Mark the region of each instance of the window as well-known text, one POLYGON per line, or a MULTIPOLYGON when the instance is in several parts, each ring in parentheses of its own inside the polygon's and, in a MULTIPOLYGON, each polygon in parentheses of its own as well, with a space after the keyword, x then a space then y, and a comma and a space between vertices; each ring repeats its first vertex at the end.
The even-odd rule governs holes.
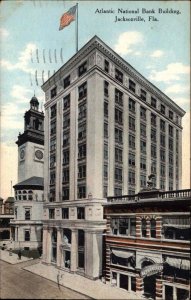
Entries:
POLYGON ((170 151, 169 156, 169 164, 173 165, 173 155, 170 151))
POLYGON ((108 144, 104 144, 104 160, 107 160, 108 158, 108 144))
POLYGON ((136 234, 136 219, 132 217, 133 218, 112 218, 111 223, 112 232, 114 235, 118 235, 135 236, 136 234))
POLYGON ((109 95, 109 83, 106 81, 104 81, 104 95, 108 97, 109 95))
POLYGON ((78 139, 80 140, 86 138, 86 124, 85 123, 80 125, 79 124, 78 131, 78 139))
POLYGON ((68 219, 69 217, 69 208, 62 208, 62 219, 68 219))
POLYGON ((87 96, 87 82, 85 82, 85 83, 81 85, 78 89, 79 95, 79 100, 83 99, 82 98, 87 96))
POLYGON ((86 156, 86 144, 82 144, 78 146, 78 158, 85 158, 86 156))
POLYGON ((104 184, 103 193, 103 197, 106 198, 108 193, 107 190, 108 192, 108 186, 105 186, 104 184))
POLYGON ((145 108, 141 106, 140 109, 140 115, 141 119, 147 120, 146 119, 146 109, 145 108))
POLYGON ((78 179, 86 178, 86 165, 79 165, 78 168, 78 179))
POLYGON ((122 194, 122 188, 120 187, 115 187, 114 190, 114 195, 117 196, 121 196, 122 194))
POLYGON ((172 121, 173 119, 173 112, 169 110, 169 117, 172 121))
POLYGON ((155 108, 156 108, 156 106, 157 102, 155 98, 151 97, 151 106, 155 108))
POLYGON ((86 187, 84 186, 78 186, 78 198, 81 198, 79 199, 84 198, 86 197, 86 187))
POLYGON ((129 166, 135 166, 135 154, 131 153, 129 153, 129 166))
POLYGON ((141 153, 146 153, 146 141, 141 140, 140 143, 140 149, 141 153))
POLYGON ((56 121, 52 121, 50 125, 50 134, 52 135, 56 133, 56 121))
POLYGON ((156 238, 156 220, 155 219, 151 219, 150 222, 150 228, 151 238, 156 238))
POLYGON ((63 98, 63 108, 66 109, 70 107, 70 94, 68 95, 67 96, 63 98))
POLYGON ((135 136, 130 134, 129 135, 129 148, 134 149, 135 149, 135 136))
POLYGON ((67 245, 71 245, 71 230, 67 228, 64 228, 63 231, 62 237, 63 243, 67 245))
POLYGON ((62 200, 69 200, 69 187, 68 186, 64 186, 62 189, 62 200))
POLYGON ((50 156, 50 168, 52 168, 56 166, 56 156, 57 155, 53 154, 51 155, 50 156))
POLYGON ((169 178, 173 179, 173 167, 171 166, 169 166, 169 178))
POLYGON ((24 233, 24 240, 26 241, 30 241, 30 230, 25 230, 24 233))
POLYGON ((152 113, 151 114, 151 125, 155 127, 156 125, 156 115, 152 113))
POLYGON ((165 190, 165 180, 161 179, 160 182, 160 188, 161 190, 165 190))
POLYGON ((129 171, 129 184, 134 185, 135 185, 135 172, 131 171, 129 171))
POLYGON ((78 230, 78 267, 80 268, 84 268, 84 262, 85 264, 84 256, 84 252, 85 238, 85 234, 83 230, 78 230))
POLYGON ((68 113, 66 114, 64 114, 63 117, 63 127, 64 129, 70 126, 70 114, 68 113))
POLYGON ((69 144, 70 139, 69 138, 69 132, 65 133, 63 135, 63 147, 70 145, 69 144))
POLYGON ((144 101, 146 101, 146 93, 147 95, 146 90, 145 92, 142 88, 141 90, 141 93, 140 98, 144 101))
POLYGON ((156 146, 151 144, 151 156, 152 158, 156 158, 157 157, 156 150, 156 146))
POLYGON ((165 177, 165 165, 161 164, 160 167, 160 175, 163 177, 165 177))
POLYGON ((115 103, 121 105, 122 107, 123 103, 123 93, 117 89, 115 89, 115 103))
POLYGON ((169 136, 173 137, 173 128, 170 124, 169 127, 169 136))
POLYGON ((129 117, 129 129, 135 131, 135 118, 134 118, 130 116, 129 117))
POLYGON ((142 232, 142 237, 146 237, 146 219, 142 219, 141 225, 143 226, 141 226, 142 232))
POLYGON ((160 149, 160 160, 164 162, 165 162, 165 150, 160 149))
POLYGON ((165 114, 165 107, 162 103, 161 105, 161 110, 160 110, 162 114, 166 115, 165 114))
POLYGON ((141 123, 140 124, 140 132, 141 136, 146 137, 146 125, 145 125, 141 123))
POLYGON ((83 75, 87 70, 87 61, 86 61, 78 67, 78 73, 79 77, 83 75))
POLYGON ((49 209, 49 219, 55 219, 55 209, 49 209))
POLYGON ((85 219, 85 208, 83 207, 77 207, 77 219, 85 219))
POLYGON ((78 110, 78 119, 81 119, 86 117, 86 103, 82 103, 84 104, 79 105, 78 110))
POLYGON ((105 60, 104 61, 104 69, 108 74, 109 72, 109 61, 105 60))
POLYGON ((115 69, 115 77, 119 82, 123 83, 123 73, 117 69, 115 69))
POLYGON ((160 135, 160 145, 163 147, 165 147, 165 135, 161 134, 160 135))
POLYGON ((51 118, 54 118, 56 115, 57 109, 56 104, 54 105, 50 108, 51 112, 51 118))
POLYGON ((170 137, 169 140, 169 150, 173 151, 173 141, 170 137))
POLYGON ((50 91, 51 95, 51 99, 55 97, 57 94, 57 87, 53 87, 55 88, 51 89, 51 93, 50 91))
POLYGON ((133 82, 130 78, 129 81, 129 89, 133 92, 135 93, 135 89, 136 85, 135 82, 133 82))
POLYGON ((64 79, 63 84, 64 82, 64 88, 67 88, 70 84, 70 75, 69 75, 64 79))
POLYGON ((63 169, 63 175, 62 182, 64 183, 69 182, 69 168, 65 169, 63 169))
POLYGON ((108 179, 108 165, 106 164, 104 164, 104 179, 108 179))
POLYGON ((160 127, 161 131, 165 132, 165 121, 161 119, 160 122, 160 127))
POLYGON ((115 122, 121 125, 123 124, 123 112, 116 108, 115 109, 115 122))
POLYGON ((140 166, 141 170, 146 170, 146 158, 142 157, 140 159, 140 166))
POLYGON ((156 130, 152 128, 151 129, 151 140, 152 142, 156 142, 156 130))
POLYGON ((151 166, 151 173, 156 174, 156 161, 152 161, 151 166))
POLYGON ((70 155, 69 150, 65 151, 63 151, 63 164, 69 164, 69 158, 70 157, 69 153, 70 155))
POLYGON ((104 117, 108 117, 108 103, 106 102, 104 102, 104 117))
POLYGON ((124 142, 123 141, 123 134, 122 130, 121 130, 117 128, 115 128, 115 142, 120 143, 124 142))
POLYGON ((55 183, 56 173, 54 172, 56 171, 50 173, 50 185, 54 185, 55 183))
POLYGON ((115 147, 115 161, 118 162, 122 162, 123 160, 123 153, 122 149, 115 147))
POLYGON ((49 200, 50 202, 54 202, 55 200, 55 190, 53 189, 51 189, 49 195, 49 200))
POLYGON ((31 212, 30 208, 25 208, 25 220, 30 220, 31 218, 31 212))
POLYGON ((140 183, 141 187, 146 187, 146 176, 144 175, 140 175, 140 183))
POLYGON ((104 138, 107 138, 108 136, 108 124, 106 123, 104 123, 104 138))
POLYGON ((134 114, 135 112, 135 101, 133 99, 129 98, 129 111, 133 112, 134 114))
POLYGON ((115 180, 118 181, 122 181, 122 168, 115 167, 115 180))
POLYGON ((56 148, 56 139, 54 138, 55 139, 51 139, 50 142, 50 151, 54 151, 56 148))

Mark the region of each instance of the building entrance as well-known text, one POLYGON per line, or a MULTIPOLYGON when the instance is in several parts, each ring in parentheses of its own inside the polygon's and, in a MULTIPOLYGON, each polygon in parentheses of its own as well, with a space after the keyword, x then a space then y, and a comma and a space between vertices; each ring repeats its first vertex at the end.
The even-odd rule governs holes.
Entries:
POLYGON ((156 277, 154 274, 153 276, 145 277, 144 280, 144 294, 147 298, 151 299, 155 299, 156 285, 156 277))

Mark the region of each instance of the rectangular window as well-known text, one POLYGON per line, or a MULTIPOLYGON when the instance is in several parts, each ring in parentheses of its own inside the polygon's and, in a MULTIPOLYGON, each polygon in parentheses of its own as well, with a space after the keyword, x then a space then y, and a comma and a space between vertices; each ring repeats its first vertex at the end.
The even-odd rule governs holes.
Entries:
POLYGON ((140 162, 140 169, 142 170, 146 170, 146 159, 147 158, 141 157, 140 162))
POLYGON ((85 123, 80 125, 79 124, 78 131, 78 139, 80 140, 86 138, 86 124, 85 123))
POLYGON ((140 115, 141 119, 147 120, 146 119, 146 109, 145 108, 141 106, 140 109, 140 115))
POLYGON ((151 156, 152 158, 156 158, 157 156, 156 150, 156 146, 155 145, 151 145, 151 156))
POLYGON ((85 219, 85 208, 83 207, 77 207, 77 219, 85 219))
POLYGON ((174 115, 172 111, 169 110, 169 117, 172 121, 174 116, 174 115))
POLYGON ((105 100, 104 105, 104 117, 108 117, 108 104, 105 100))
POLYGON ((115 161, 118 162, 122 162, 123 160, 123 153, 122 149, 115 147, 115 161))
POLYGON ((122 107, 123 103, 123 93, 117 89, 115 89, 115 103, 121 105, 122 107))
POLYGON ((151 125, 155 127, 156 125, 156 115, 152 113, 151 114, 151 125))
POLYGON ((69 156, 69 150, 65 151, 63 151, 63 164, 69 164, 69 158, 70 154, 69 156))
POLYGON ((151 166, 151 173, 156 174, 156 161, 152 161, 151 166))
POLYGON ((129 111, 133 112, 134 114, 135 112, 135 101, 133 99, 129 98, 129 111))
POLYGON ((49 200, 50 202, 54 202, 55 200, 55 189, 51 189, 49 195, 49 200))
POLYGON ((135 118, 134 118, 130 116, 129 117, 129 129, 135 131, 135 118))
POLYGON ((51 112, 51 118, 52 118, 56 117, 57 109, 56 104, 54 105, 50 108, 51 112))
POLYGON ((115 180, 118 181, 122 181, 122 168, 115 167, 115 180))
POLYGON ((131 153, 129 153, 129 166, 133 166, 134 168, 135 164, 135 154, 131 153))
POLYGON ((83 145, 79 145, 78 148, 78 158, 85 158, 86 156, 86 144, 81 144, 83 145))
POLYGON ((135 172, 131 171, 129 171, 129 184, 134 185, 135 185, 135 172))
POLYGON ((135 82, 133 82, 130 78, 129 81, 129 90, 130 90, 135 93, 135 89, 136 85, 135 82))
POLYGON ((30 230, 25 230, 24 233, 24 240, 26 241, 30 241, 30 230))
POLYGON ((151 141, 156 142, 156 130, 152 128, 151 129, 151 141))
POLYGON ((173 151, 173 139, 169 138, 169 150, 173 151))
POLYGON ((165 190, 165 180, 161 179, 160 182, 160 188, 161 190, 165 190))
POLYGON ((115 128, 115 142, 119 143, 123 143, 123 134, 122 130, 121 130, 117 128, 115 128))
POLYGON ((140 124, 140 132, 141 136, 146 137, 146 125, 141 123, 140 124))
POLYGON ((50 151, 54 151, 56 148, 56 139, 54 138, 55 139, 51 139, 50 142, 50 151))
POLYGON ((51 155, 50 156, 50 168, 52 168, 56 166, 56 156, 57 155, 53 154, 51 155))
POLYGON ((165 177, 165 165, 161 164, 160 167, 160 175, 163 177, 165 177))
POLYGON ((109 95, 109 83, 106 81, 104 81, 104 95, 108 97, 109 95))
POLYGON ((169 164, 173 165, 173 155, 170 151, 169 156, 169 164))
POLYGON ((104 179, 108 179, 108 165, 106 164, 104 164, 104 179))
POLYGON ((130 134, 129 135, 129 148, 134 149, 135 149, 135 136, 130 134))
POLYGON ((51 89, 51 93, 50 91, 51 95, 51 99, 55 97, 57 94, 57 87, 53 87, 55 88, 51 89))
POLYGON ((79 100, 80 100, 85 97, 87 96, 87 82, 83 83, 78 89, 79 96, 79 100))
POLYGON ((63 135, 63 147, 65 147, 69 145, 70 140, 69 136, 70 138, 69 132, 65 133, 63 135))
POLYGON ((140 186, 142 187, 146 187, 146 176, 144 175, 140 175, 140 186))
POLYGON ((141 89, 141 93, 140 98, 144 101, 146 101, 146 96, 147 94, 145 90, 141 89))
POLYGON ((87 73, 87 61, 86 61, 78 67, 78 75, 79 77, 82 76, 86 71, 87 73))
POLYGON ((69 182, 69 168, 65 169, 63 169, 63 178, 62 179, 63 183, 69 182))
POLYGON ((86 103, 82 103, 84 104, 79 105, 78 110, 78 119, 86 118, 86 103))
POLYGON ((122 188, 120 187, 115 187, 114 190, 114 195, 117 196, 121 196, 122 194, 122 188))
POLYGON ((169 127, 169 136, 173 137, 173 128, 170 124, 169 127))
POLYGON ((156 108, 157 102, 157 100, 155 98, 151 97, 151 106, 155 108, 156 108))
POLYGON ((69 200, 69 187, 68 186, 64 186, 62 189, 62 200, 69 200))
POLYGON ((123 83, 123 73, 117 69, 115 69, 115 77, 119 82, 123 83))
POLYGON ((69 219, 69 208, 62 208, 62 219, 69 219))
POLYGON ((104 69, 108 74, 109 72, 109 61, 105 60, 104 61, 104 69))
POLYGON ((54 185, 55 183, 56 173, 54 172, 56 171, 50 173, 50 185, 54 185))
POLYGON ((162 114, 166 115, 165 114, 165 107, 162 103, 161 105, 161 110, 160 110, 162 114))
POLYGON ((70 114, 68 113, 66 114, 64 114, 63 117, 63 127, 64 129, 70 126, 70 114))
POLYGON ((25 208, 25 220, 31 220, 31 209, 29 208, 25 208))
POLYGON ((55 219, 55 209, 49 209, 49 219, 55 219))
POLYGON ((70 84, 70 75, 68 75, 66 78, 65 77, 63 82, 64 84, 64 89, 68 87, 70 84))
POLYGON ((161 134, 160 135, 160 145, 163 147, 165 147, 165 135, 161 134))
POLYGON ((86 198, 86 187, 84 186, 78 186, 78 198, 82 199, 80 198, 86 198))
POLYGON ((160 160, 164 162, 165 162, 165 150, 160 149, 160 160))
POLYGON ((108 124, 106 123, 104 123, 104 138, 108 138, 108 124))
POLYGON ((66 109, 70 107, 70 94, 67 95, 67 96, 63 98, 63 108, 66 109))
POLYGON ((79 165, 78 168, 78 179, 86 178, 86 165, 79 165))
POLYGON ((108 158, 108 144, 104 144, 104 160, 107 160, 108 158))
POLYGON ((141 153, 146 153, 146 141, 141 140, 140 143, 140 149, 141 153))
POLYGON ((171 166, 169 166, 169 178, 173 178, 173 167, 171 166))
POLYGON ((121 125, 123 124, 123 112, 120 110, 116 108, 115 109, 115 122, 121 125))
POLYGON ((160 130, 164 132, 165 132, 165 121, 161 119, 160 122, 160 130))
POLYGON ((55 121, 51 121, 50 128, 50 133, 51 135, 56 134, 56 119, 55 121))

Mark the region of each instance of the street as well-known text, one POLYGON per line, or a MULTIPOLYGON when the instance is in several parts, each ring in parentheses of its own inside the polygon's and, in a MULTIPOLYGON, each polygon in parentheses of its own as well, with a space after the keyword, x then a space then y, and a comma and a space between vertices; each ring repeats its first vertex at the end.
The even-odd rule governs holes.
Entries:
POLYGON ((34 263, 34 261, 30 261, 22 263, 16 265, 12 265, 0 260, 0 298, 3 299, 91 299, 86 296, 62 286, 58 286, 56 283, 46 279, 34 274, 22 269, 24 267, 30 265, 34 263))

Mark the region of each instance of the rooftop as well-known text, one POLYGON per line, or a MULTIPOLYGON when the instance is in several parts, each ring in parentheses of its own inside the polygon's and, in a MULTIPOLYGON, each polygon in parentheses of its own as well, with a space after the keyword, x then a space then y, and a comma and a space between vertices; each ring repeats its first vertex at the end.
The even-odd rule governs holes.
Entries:
POLYGON ((16 189, 23 187, 25 188, 29 187, 27 188, 36 187, 37 189, 39 188, 43 188, 44 184, 44 178, 42 177, 32 176, 34 177, 31 177, 21 182, 20 182, 13 186, 16 189))

